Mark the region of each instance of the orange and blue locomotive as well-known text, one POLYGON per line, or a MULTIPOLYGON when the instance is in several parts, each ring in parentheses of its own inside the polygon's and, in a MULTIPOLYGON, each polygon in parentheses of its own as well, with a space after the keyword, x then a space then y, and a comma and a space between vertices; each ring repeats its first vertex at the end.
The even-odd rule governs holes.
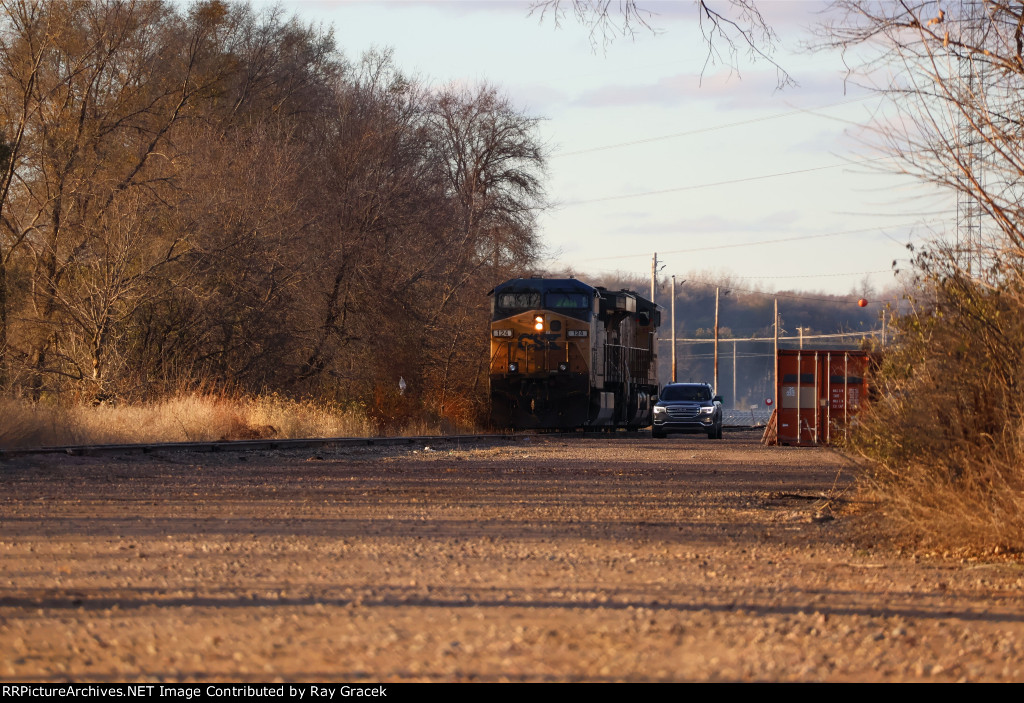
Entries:
POLYGON ((592 287, 574 278, 550 279, 536 277, 506 281, 489 292, 492 298, 490 369, 491 422, 498 428, 570 429, 588 427, 642 427, 650 424, 652 407, 658 396, 657 361, 657 332, 661 312, 655 304, 631 290, 610 291, 600 287, 592 287))

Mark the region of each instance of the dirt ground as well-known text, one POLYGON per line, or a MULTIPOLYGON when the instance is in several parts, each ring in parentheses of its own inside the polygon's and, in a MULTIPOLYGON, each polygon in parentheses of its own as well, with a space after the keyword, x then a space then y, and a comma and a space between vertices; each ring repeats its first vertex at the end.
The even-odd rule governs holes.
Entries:
POLYGON ((905 556, 851 535, 873 519, 848 491, 849 469, 839 455, 821 449, 761 447, 753 433, 728 433, 720 443, 701 437, 617 440, 538 438, 527 443, 462 448, 362 449, 108 457, 27 457, 0 462, 0 680, 9 681, 615 681, 1024 681, 1024 569, 1021 565, 905 556))

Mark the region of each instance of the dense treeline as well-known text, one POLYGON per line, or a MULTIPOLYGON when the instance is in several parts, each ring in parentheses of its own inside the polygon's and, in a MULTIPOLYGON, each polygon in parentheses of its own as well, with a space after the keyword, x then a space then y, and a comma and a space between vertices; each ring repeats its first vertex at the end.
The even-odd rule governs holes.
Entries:
POLYGON ((487 288, 531 265, 539 248, 533 221, 543 202, 544 151, 536 139, 536 120, 519 112, 491 86, 431 91, 402 75, 386 52, 349 63, 335 47, 330 32, 287 18, 278 10, 258 12, 247 5, 210 1, 184 7, 161 1, 1 1, 0 35, 0 378, 5 389, 32 397, 143 399, 203 387, 363 401, 387 416, 400 404, 424 407, 440 416, 467 418, 484 380, 487 288), (399 377, 409 386, 398 399, 399 377))

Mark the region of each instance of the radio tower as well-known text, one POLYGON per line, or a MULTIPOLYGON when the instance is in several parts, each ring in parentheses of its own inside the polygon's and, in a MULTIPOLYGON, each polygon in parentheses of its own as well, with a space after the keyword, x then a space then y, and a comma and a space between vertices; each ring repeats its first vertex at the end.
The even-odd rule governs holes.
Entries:
POLYGON ((960 108, 958 128, 958 142, 961 150, 962 170, 960 177, 963 186, 957 191, 957 237, 956 248, 959 266, 972 276, 976 256, 980 270, 980 242, 982 211, 976 191, 984 187, 984 140, 978 132, 979 122, 978 117, 987 111, 985 106, 986 90, 985 75, 988 63, 983 60, 975 61, 973 48, 980 47, 984 39, 983 23, 985 15, 984 3, 977 0, 961 0, 959 16, 963 53, 958 59, 960 108), (972 112, 975 116, 974 123, 969 116, 972 112))

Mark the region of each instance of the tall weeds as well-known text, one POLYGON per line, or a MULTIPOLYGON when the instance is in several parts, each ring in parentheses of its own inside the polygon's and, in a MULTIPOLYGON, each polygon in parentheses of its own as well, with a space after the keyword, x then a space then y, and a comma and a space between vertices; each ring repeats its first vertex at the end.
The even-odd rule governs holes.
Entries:
POLYGON ((977 552, 1024 551, 1024 289, 1012 280, 991 286, 954 271, 933 278, 922 291, 926 300, 915 300, 916 311, 895 320, 896 342, 886 353, 875 379, 878 396, 863 415, 852 439, 852 448, 870 460, 864 484, 880 503, 889 527, 908 541, 932 547, 977 552))
POLYGON ((374 427, 361 406, 347 407, 321 402, 291 400, 274 395, 251 398, 235 398, 213 394, 182 395, 158 402, 133 405, 83 405, 59 406, 16 400, 0 400, 0 448, 16 448, 86 444, 207 441, 238 439, 367 436, 375 434, 374 427))

